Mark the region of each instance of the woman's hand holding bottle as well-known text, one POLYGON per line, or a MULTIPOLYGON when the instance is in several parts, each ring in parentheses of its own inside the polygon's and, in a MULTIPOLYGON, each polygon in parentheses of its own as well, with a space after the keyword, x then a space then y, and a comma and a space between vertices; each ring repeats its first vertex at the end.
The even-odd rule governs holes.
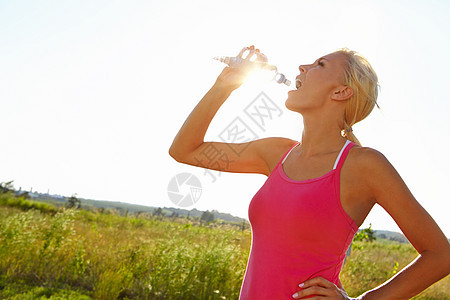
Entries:
POLYGON ((265 55, 261 54, 259 49, 255 49, 253 45, 252 46, 244 48, 241 52, 236 58, 241 60, 238 62, 228 62, 229 66, 224 68, 224 69, 218 77, 215 84, 216 87, 226 89, 230 91, 230 92, 240 87, 245 81, 248 76, 254 69, 254 62, 259 61, 261 57, 265 59, 265 55), (244 57, 242 57, 244 54, 244 50, 248 50, 248 54, 244 57))
POLYGON ((230 92, 240 87, 247 77, 253 72, 264 72, 267 79, 270 79, 280 84, 284 84, 288 86, 292 83, 287 79, 284 74, 278 72, 277 67, 268 63, 267 57, 252 45, 252 46, 243 48, 236 57, 223 56, 213 58, 228 65, 220 75, 216 84, 222 87, 228 88, 230 92))

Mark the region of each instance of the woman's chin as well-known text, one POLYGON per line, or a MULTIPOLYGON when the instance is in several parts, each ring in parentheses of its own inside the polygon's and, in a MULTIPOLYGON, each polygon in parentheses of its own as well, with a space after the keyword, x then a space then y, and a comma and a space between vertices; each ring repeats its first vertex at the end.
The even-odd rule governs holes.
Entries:
POLYGON ((293 102, 288 98, 285 102, 285 106, 288 110, 298 113, 300 113, 301 115, 302 107, 299 107, 299 105, 293 102))
POLYGON ((285 102, 285 106, 288 110, 295 111, 296 111, 295 108, 294 104, 293 106, 294 103, 292 103, 292 99, 289 98, 289 95, 285 102))

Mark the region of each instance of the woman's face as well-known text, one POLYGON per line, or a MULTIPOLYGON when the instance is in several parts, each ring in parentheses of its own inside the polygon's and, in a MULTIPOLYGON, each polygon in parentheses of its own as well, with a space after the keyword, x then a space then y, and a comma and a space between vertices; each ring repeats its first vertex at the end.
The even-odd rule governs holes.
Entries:
POLYGON ((321 108, 325 104, 330 101, 333 94, 336 90, 343 86, 344 76, 344 70, 346 63, 346 58, 344 54, 340 53, 332 53, 318 59, 312 64, 299 66, 300 73, 296 78, 296 89, 289 92, 286 102, 286 107, 292 111, 301 112, 308 110, 321 108))

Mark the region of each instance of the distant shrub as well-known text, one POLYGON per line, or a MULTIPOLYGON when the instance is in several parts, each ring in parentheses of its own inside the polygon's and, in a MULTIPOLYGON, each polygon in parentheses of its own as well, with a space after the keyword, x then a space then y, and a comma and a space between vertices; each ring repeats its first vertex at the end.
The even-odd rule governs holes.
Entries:
POLYGON ((50 204, 26 199, 23 197, 17 197, 10 193, 2 193, 0 196, 0 205, 5 206, 17 207, 18 208, 25 211, 27 210, 34 209, 44 213, 55 214, 58 210, 56 207, 50 204))

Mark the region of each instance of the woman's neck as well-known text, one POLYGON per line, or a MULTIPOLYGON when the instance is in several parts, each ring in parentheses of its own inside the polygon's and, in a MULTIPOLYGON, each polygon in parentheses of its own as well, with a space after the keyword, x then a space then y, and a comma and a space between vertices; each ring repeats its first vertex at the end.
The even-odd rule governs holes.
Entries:
POLYGON ((346 138, 341 135, 341 129, 337 121, 324 118, 319 119, 317 118, 312 119, 304 118, 303 121, 304 125, 302 134, 301 149, 302 155, 309 157, 315 155, 329 153, 341 149, 346 140, 346 138))

